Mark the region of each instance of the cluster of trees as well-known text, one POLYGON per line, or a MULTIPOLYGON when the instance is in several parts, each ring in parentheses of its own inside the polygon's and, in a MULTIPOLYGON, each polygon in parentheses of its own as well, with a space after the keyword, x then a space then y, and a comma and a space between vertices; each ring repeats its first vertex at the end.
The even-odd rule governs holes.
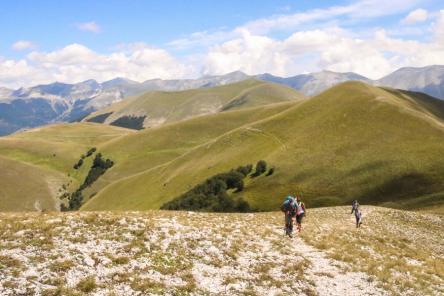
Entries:
POLYGON ((84 182, 80 187, 82 190, 87 187, 91 185, 93 183, 110 168, 115 164, 112 160, 102 158, 102 154, 98 153, 94 159, 93 163, 84 182))
POLYGON ((250 164, 245 166, 241 166, 228 172, 215 175, 204 182, 196 186, 189 191, 174 199, 173 200, 162 205, 161 209, 170 210, 188 210, 197 211, 220 212, 248 212, 253 211, 248 202, 241 198, 235 199, 228 195, 227 190, 233 189, 237 192, 241 192, 244 188, 244 179, 253 171, 253 166, 250 164))
MULTIPOLYGON (((112 160, 102 158, 101 153, 97 153, 95 157, 92 165, 85 180, 81 186, 74 192, 69 196, 68 201, 68 207, 62 204, 61 209, 63 211, 67 211, 78 210, 82 204, 83 198, 82 191, 93 183, 110 168, 115 164, 112 160)), ((90 155, 96 151, 94 150, 90 155)))
POLYGON ((96 148, 94 147, 90 149, 89 149, 86 154, 86 155, 83 154, 79 160, 73 167, 73 168, 77 170, 78 169, 83 165, 84 159, 92 155, 96 150, 96 148))

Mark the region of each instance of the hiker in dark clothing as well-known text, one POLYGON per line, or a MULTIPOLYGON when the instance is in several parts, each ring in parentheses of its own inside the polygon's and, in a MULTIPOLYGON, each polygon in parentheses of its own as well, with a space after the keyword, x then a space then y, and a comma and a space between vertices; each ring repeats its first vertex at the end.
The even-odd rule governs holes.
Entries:
POLYGON ((281 211, 284 212, 285 216, 285 234, 289 236, 290 237, 292 237, 293 227, 293 220, 296 215, 296 204, 295 199, 291 196, 287 196, 287 198, 286 198, 281 206, 281 211))
POLYGON ((360 206, 357 200, 353 200, 352 205, 352 209, 351 214, 355 213, 356 225, 357 228, 359 228, 362 223, 362 212, 360 210, 360 206))
POLYGON ((354 211, 355 212, 358 208, 359 210, 359 204, 357 200, 353 200, 352 205, 352 209, 351 213, 352 215, 354 211))
POLYGON ((356 224, 356 228, 359 228, 362 223, 362 213, 359 208, 357 208, 353 211, 355 212, 356 224))

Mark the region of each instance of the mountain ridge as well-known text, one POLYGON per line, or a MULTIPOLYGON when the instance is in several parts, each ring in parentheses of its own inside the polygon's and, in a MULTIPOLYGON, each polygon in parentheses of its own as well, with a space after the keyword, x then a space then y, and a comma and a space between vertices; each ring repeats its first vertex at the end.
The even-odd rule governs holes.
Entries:
POLYGON ((256 106, 301 99, 306 99, 303 95, 290 87, 275 83, 250 79, 238 82, 214 87, 209 87, 178 91, 153 91, 145 93, 139 96, 134 96, 118 103, 88 115, 83 121, 87 121, 98 122, 125 127, 129 126, 117 123, 123 120, 129 125, 129 121, 138 121, 137 128, 158 126, 167 123, 183 120, 197 116, 227 111, 236 109, 256 106), (103 121, 98 119, 103 117, 103 121))
POLYGON ((95 111, 100 110, 133 95, 139 95, 148 91, 176 91, 200 88, 205 88, 233 83, 252 78, 287 85, 309 96, 317 95, 324 90, 339 83, 352 80, 365 82, 373 85, 393 87, 399 89, 422 92, 444 100, 444 66, 438 65, 422 67, 407 67, 401 68, 377 80, 373 80, 352 72, 340 73, 326 70, 318 72, 287 77, 280 77, 265 73, 257 75, 248 75, 240 71, 236 71, 222 75, 205 76, 197 79, 176 79, 170 80, 154 79, 138 82, 125 78, 119 77, 100 83, 92 79, 73 84, 58 82, 13 90, 0 86, 0 136, 20 130, 57 122, 69 122, 82 119, 95 111))

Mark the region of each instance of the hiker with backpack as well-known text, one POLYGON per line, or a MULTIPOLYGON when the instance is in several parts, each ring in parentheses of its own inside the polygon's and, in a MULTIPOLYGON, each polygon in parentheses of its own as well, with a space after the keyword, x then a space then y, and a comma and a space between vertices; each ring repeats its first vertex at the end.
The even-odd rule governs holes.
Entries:
POLYGON ((302 219, 305 215, 306 211, 305 205, 300 199, 297 195, 296 198, 296 219, 298 232, 301 232, 302 228, 301 222, 302 224, 302 219))
POLYGON ((351 214, 359 208, 359 204, 357 200, 353 200, 352 203, 352 209, 351 214))
POLYGON ((289 236, 290 238, 292 237, 293 227, 293 219, 296 215, 296 203, 295 198, 289 195, 285 199, 282 205, 281 206, 281 210, 284 214, 285 218, 285 234, 289 236))
POLYGON ((362 212, 360 211, 359 204, 357 200, 353 200, 352 205, 352 210, 351 212, 352 214, 355 213, 356 224, 356 228, 359 228, 362 223, 362 212))

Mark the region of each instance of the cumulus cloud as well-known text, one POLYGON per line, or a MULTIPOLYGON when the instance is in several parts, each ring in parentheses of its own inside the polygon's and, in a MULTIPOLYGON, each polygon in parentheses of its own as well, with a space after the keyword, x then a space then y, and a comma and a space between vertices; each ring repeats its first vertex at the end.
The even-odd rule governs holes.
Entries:
POLYGON ((363 39, 356 37, 353 33, 340 28, 320 29, 295 32, 283 40, 253 34, 247 30, 243 30, 239 37, 216 46, 211 47, 204 61, 204 74, 221 74, 237 70, 241 70, 251 74, 264 73, 266 72, 283 76, 288 76, 310 71, 329 70, 340 72, 355 72, 366 76, 370 78, 377 79, 400 67, 407 66, 424 66, 434 64, 444 64, 444 12, 441 12, 440 16, 436 21, 433 28, 435 36, 430 42, 421 42, 390 37, 384 29, 376 30, 370 37, 363 39))
POLYGON ((26 40, 20 40, 12 44, 11 48, 17 51, 19 51, 27 49, 32 49, 36 48, 36 44, 33 43, 33 42, 26 40))
POLYGON ((35 51, 30 53, 23 59, 17 61, 13 60, 0 59, 0 85, 16 87, 59 81, 73 83, 93 78, 99 81, 103 81, 119 77, 125 77, 138 81, 157 78, 167 79, 172 78, 182 78, 187 76, 187 67, 163 49, 140 45, 134 48, 123 51, 118 51, 107 54, 100 54, 81 44, 72 44, 63 48, 50 52, 35 51))
POLYGON ((91 22, 80 23, 76 24, 76 26, 79 30, 93 32, 93 33, 97 33, 101 32, 101 28, 100 27, 96 22, 93 21, 91 22))
POLYGON ((241 37, 211 48, 206 57, 204 65, 204 74, 221 74, 237 70, 241 70, 249 74, 268 73, 284 76, 325 69, 342 72, 350 71, 365 74, 372 78, 378 78, 392 69, 391 65, 382 52, 375 48, 373 40, 365 41, 355 38, 347 37, 347 33, 337 27, 332 29, 304 31, 297 32, 282 41, 258 35, 254 35, 247 31, 243 31, 241 37))
POLYGON ((427 10, 421 9, 417 9, 415 10, 410 12, 401 22, 404 24, 410 25, 413 24, 426 21, 428 17, 428 13, 427 10))

